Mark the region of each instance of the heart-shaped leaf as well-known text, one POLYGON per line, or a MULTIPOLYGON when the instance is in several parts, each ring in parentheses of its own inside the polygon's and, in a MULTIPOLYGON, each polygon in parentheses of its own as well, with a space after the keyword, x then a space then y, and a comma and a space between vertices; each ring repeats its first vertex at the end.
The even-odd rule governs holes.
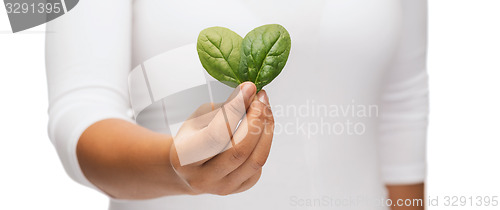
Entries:
POLYGON ((247 34, 243 40, 242 44, 241 61, 239 69, 240 75, 246 80, 254 82, 258 91, 271 82, 276 77, 280 74, 286 63, 290 52, 291 44, 291 39, 289 34, 285 28, 277 24, 271 24, 258 27, 247 34))
POLYGON ((236 33, 224 27, 211 27, 200 32, 197 44, 197 49, 200 60, 203 66, 211 76, 225 84, 232 87, 235 87, 244 81, 239 76, 238 71, 241 57, 240 54, 241 43, 243 38, 236 33))
POLYGON ((198 38, 197 49, 200 60, 203 66, 211 76, 229 86, 234 87, 245 81, 250 81, 254 83, 259 91, 266 85, 279 75, 285 65, 289 55, 291 46, 291 39, 289 34, 285 28, 277 24, 270 24, 256 28, 248 33, 244 39, 234 32, 226 28, 220 27, 212 27, 201 31, 198 38))

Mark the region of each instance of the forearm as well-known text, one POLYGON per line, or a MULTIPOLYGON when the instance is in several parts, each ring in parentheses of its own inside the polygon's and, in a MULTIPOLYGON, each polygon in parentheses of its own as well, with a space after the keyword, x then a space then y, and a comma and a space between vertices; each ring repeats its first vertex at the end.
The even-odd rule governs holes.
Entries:
POLYGON ((172 168, 170 162, 170 148, 172 144, 172 138, 167 135, 156 133, 127 121, 115 119, 108 119, 96 123, 89 127, 82 135, 79 140, 77 147, 77 157, 82 170, 87 179, 99 188, 114 198, 127 199, 146 199, 169 195, 184 194, 188 192, 184 183, 172 168))
POLYGON ((391 208, 391 210, 423 210, 425 205, 424 202, 424 185, 422 182, 421 184, 407 185, 388 185, 386 186, 388 190, 389 195, 389 199, 391 199, 393 204, 394 204, 391 208), (399 199, 404 205, 400 206, 399 207, 397 203, 399 199), (408 202, 405 204, 404 202, 408 202))

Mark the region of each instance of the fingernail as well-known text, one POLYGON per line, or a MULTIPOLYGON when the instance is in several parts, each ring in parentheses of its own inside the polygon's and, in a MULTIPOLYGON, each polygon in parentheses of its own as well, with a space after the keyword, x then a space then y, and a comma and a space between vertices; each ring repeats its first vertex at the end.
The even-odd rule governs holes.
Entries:
POLYGON ((244 97, 249 97, 253 95, 256 91, 256 87, 252 83, 246 82, 244 83, 242 83, 241 90, 243 93, 244 97))
POLYGON ((266 92, 261 90, 258 94, 258 100, 267 105, 268 103, 267 94, 265 93, 266 92))

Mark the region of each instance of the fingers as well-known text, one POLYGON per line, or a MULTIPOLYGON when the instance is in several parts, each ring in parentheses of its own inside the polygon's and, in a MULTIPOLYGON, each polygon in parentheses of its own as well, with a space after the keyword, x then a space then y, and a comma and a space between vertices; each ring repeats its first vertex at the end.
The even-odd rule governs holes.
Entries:
MULTIPOLYGON (((215 176, 214 178, 221 178, 225 176, 245 162, 248 157, 252 154, 265 128, 265 123, 266 119, 265 113, 266 105, 258 100, 254 100, 250 106, 247 114, 241 122, 233 137, 235 144, 233 147, 207 161, 204 165, 207 171, 214 167, 221 168, 215 176)), ((265 96, 265 91, 260 91, 256 98, 256 99, 260 96, 265 96)))
MULTIPOLYGON (((267 160, 270 151, 274 129, 274 120, 269 105, 268 99, 265 91, 261 90, 254 98, 255 93, 251 93, 253 101, 247 101, 243 98, 245 105, 250 107, 241 115, 243 119, 234 133, 229 139, 233 139, 233 144, 231 147, 231 141, 227 141, 224 147, 229 149, 221 153, 217 150, 221 148, 221 141, 213 141, 213 133, 208 132, 212 123, 198 132, 186 134, 186 139, 176 139, 175 145, 171 151, 171 162, 174 169, 177 173, 186 183, 191 189, 194 194, 207 193, 222 195, 232 194, 245 191, 255 185, 261 176, 262 168, 267 160)), ((231 134, 231 128, 229 124, 228 116, 238 116, 236 113, 228 110, 225 114, 226 130, 220 128, 218 132, 231 134)), ((229 99, 224 106, 233 102, 237 96, 229 99)), ((218 116, 221 112, 217 111, 214 118, 221 117, 218 116)), ((235 128, 238 123, 234 123, 235 128)))
POLYGON ((266 116, 265 126, 264 130, 255 148, 249 157, 236 169, 228 174, 225 178, 228 182, 242 182, 250 178, 254 174, 262 169, 262 168, 266 162, 270 152, 274 130, 274 120, 272 115, 266 116))
POLYGON ((233 183, 233 186, 226 186, 226 190, 225 193, 230 192, 230 194, 240 193, 249 189, 255 185, 261 177, 262 169, 268 158, 271 147, 272 140, 274 129, 274 119, 270 109, 266 109, 267 112, 266 117, 265 129, 262 134, 255 148, 248 159, 239 167, 235 170, 222 179, 222 183, 233 183), (242 183, 238 186, 237 183, 242 183), (233 189, 232 191, 229 189, 233 189))
POLYGON ((233 192, 230 194, 234 194, 246 191, 247 190, 254 186, 258 181, 260 179, 262 172, 262 170, 260 170, 257 172, 251 177, 245 181, 233 192))

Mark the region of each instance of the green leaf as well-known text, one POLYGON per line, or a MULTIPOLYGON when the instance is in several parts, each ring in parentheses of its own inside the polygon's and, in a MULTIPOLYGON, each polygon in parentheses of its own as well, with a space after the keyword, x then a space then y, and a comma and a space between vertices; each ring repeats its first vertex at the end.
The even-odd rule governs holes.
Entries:
POLYGON ((247 34, 243 40, 241 46, 241 60, 239 68, 239 72, 240 78, 244 81, 251 81, 255 83, 258 91, 271 82, 274 78, 278 76, 285 65, 289 55, 291 46, 291 39, 289 34, 285 28, 277 24, 269 24, 256 28, 247 34))
POLYGON ((244 81, 239 76, 238 71, 241 57, 240 52, 242 37, 229 29, 222 27, 211 27, 200 32, 197 43, 197 49, 200 60, 203 66, 211 76, 225 84, 232 87, 235 87, 244 81))
POLYGON ((257 92, 279 75, 285 65, 289 55, 291 46, 291 41, 290 36, 286 29, 280 25, 276 24, 270 24, 256 28, 248 33, 244 39, 233 31, 223 27, 214 27, 208 28, 200 32, 197 44, 197 49, 200 60, 203 66, 211 76, 229 86, 234 87, 245 81, 252 81, 257 87, 257 92))

